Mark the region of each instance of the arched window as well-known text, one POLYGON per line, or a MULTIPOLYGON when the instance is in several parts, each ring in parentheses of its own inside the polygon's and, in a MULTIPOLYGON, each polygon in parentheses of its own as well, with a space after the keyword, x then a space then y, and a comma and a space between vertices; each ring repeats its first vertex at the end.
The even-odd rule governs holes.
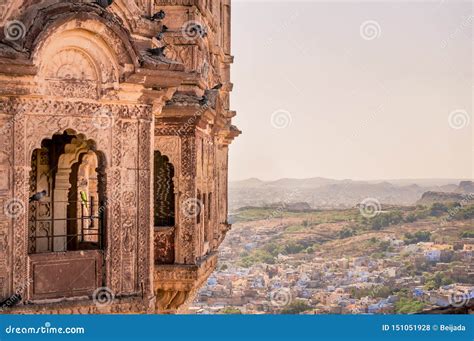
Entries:
POLYGON ((104 171, 100 153, 96 152, 92 141, 85 140, 83 136, 65 132, 43 141, 41 148, 34 150, 31 159, 29 213, 29 254, 86 250, 98 250, 103 248, 104 234, 104 214, 105 190, 104 171))
POLYGON ((154 227, 171 227, 175 225, 175 199, 173 179, 174 175, 174 168, 166 156, 162 156, 159 151, 155 151, 154 156, 154 227))

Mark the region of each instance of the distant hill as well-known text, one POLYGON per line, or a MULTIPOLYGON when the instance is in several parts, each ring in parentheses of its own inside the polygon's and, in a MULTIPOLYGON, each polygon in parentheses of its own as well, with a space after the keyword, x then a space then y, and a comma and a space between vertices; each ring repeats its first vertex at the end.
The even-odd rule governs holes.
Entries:
POLYGON ((294 203, 303 202, 307 203, 313 208, 340 208, 353 207, 358 203, 367 198, 375 198, 383 204, 398 205, 412 205, 418 202, 426 192, 449 193, 466 193, 474 187, 474 182, 461 179, 442 179, 396 180, 371 181, 339 180, 317 177, 306 179, 293 179, 289 178, 272 181, 265 181, 255 178, 229 183, 229 201, 231 211, 246 206, 254 206, 263 207, 278 203, 294 203))
POLYGON ((442 203, 455 202, 468 202, 473 201, 474 197, 474 182, 470 181, 463 181, 451 192, 437 192, 429 191, 423 194, 421 199, 416 203, 426 205, 432 204, 436 202, 442 203))
POLYGON ((231 182, 229 184, 229 188, 257 188, 264 184, 265 182, 259 179, 255 178, 252 178, 248 179, 239 181, 231 182))
POLYGON ((283 210, 291 212, 302 212, 311 211, 312 209, 310 205, 308 203, 304 202, 287 203, 281 202, 275 202, 277 203, 273 203, 260 206, 244 206, 237 209, 237 211, 247 210, 252 209, 259 209, 264 208, 268 209, 283 210))
POLYGON ((347 180, 335 180, 317 177, 318 178, 302 179, 297 179, 285 178, 274 181, 263 181, 256 178, 252 178, 240 181, 232 182, 228 183, 230 188, 306 188, 319 187, 325 185, 334 184, 346 181, 347 180))
POLYGON ((474 193, 474 182, 472 181, 462 181, 459 186, 457 192, 462 193, 468 194, 470 193, 474 193))
POLYGON ((455 193, 451 193, 435 192, 430 191, 424 193, 421 199, 416 203, 423 205, 430 205, 434 203, 443 203, 458 202, 469 201, 469 196, 466 194, 455 193))

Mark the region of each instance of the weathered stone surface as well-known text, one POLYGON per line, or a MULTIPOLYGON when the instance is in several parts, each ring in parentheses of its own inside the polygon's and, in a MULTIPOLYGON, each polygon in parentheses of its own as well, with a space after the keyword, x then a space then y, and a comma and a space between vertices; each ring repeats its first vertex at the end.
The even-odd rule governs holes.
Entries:
POLYGON ((174 313, 183 309, 216 266, 216 250, 230 227, 227 223, 227 164, 228 146, 240 132, 231 123, 229 93, 232 89, 230 78, 230 1, 116 0, 105 10, 91 1, 15 0, 0 3, 0 303, 0 313, 174 313), (154 162, 155 150, 173 166, 172 193, 161 198, 172 198, 174 212, 167 212, 174 226, 155 227, 154 162), (168 15, 161 22, 147 19, 161 9, 168 15), (83 276, 69 287, 68 268, 76 270, 74 276, 83 276), (29 200, 41 191, 45 192, 38 202, 29 200), (49 276, 57 279, 57 283, 48 283, 49 276))

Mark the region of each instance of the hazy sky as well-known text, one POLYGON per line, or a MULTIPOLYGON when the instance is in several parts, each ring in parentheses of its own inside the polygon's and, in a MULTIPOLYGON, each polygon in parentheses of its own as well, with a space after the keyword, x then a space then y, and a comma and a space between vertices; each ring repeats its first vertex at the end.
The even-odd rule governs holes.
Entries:
POLYGON ((230 147, 230 180, 256 177, 267 180, 288 177, 302 178, 319 176, 332 178, 373 179, 408 178, 473 178, 473 133, 474 121, 472 108, 473 86, 472 76, 473 14, 471 1, 374 1, 370 2, 310 1, 233 1, 233 52, 235 58, 231 77, 235 85, 231 106, 239 112, 234 122, 244 132, 230 147))

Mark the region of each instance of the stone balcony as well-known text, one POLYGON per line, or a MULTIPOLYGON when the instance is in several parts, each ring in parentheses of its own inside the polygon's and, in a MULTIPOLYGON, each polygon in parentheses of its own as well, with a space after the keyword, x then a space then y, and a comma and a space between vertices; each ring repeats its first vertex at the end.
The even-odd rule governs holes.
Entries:
POLYGON ((154 272, 154 290, 156 297, 156 313, 174 313, 186 308, 186 307, 194 298, 196 293, 209 276, 215 270, 217 263, 217 253, 211 253, 195 265, 155 265, 154 272))

